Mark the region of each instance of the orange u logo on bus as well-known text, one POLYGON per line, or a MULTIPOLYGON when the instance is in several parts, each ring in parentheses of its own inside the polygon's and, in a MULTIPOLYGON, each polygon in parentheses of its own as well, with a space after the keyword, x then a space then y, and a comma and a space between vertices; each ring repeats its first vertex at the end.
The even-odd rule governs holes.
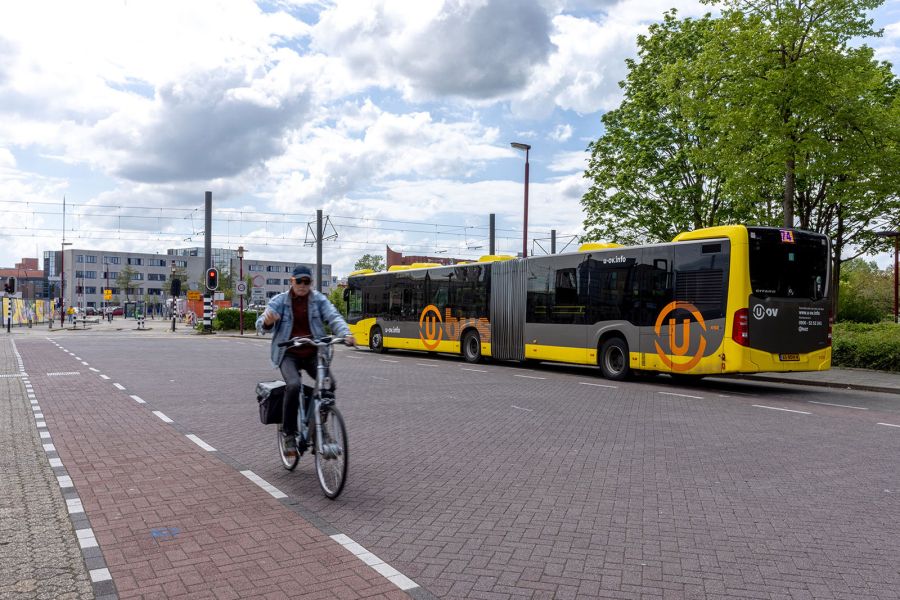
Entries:
POLYGON ((427 350, 435 350, 443 337, 442 320, 439 309, 433 305, 428 305, 421 312, 419 321, 420 339, 427 350))
MULTIPOLYGON (((655 324, 654 330, 657 338, 654 342, 657 354, 664 363, 675 372, 684 372, 696 366, 702 358, 707 345, 705 333, 707 329, 705 322, 699 310, 693 304, 677 301, 673 301, 664 307, 659 314, 655 324), (700 326, 702 330, 698 348, 694 355, 686 362, 676 362, 668 357, 659 344, 662 324, 667 316, 679 309, 688 311, 700 326)), ((681 357, 687 355, 691 343, 690 319, 682 319, 681 336, 681 343, 676 342, 677 334, 676 318, 668 318, 669 329, 668 334, 669 347, 672 355, 681 357)))

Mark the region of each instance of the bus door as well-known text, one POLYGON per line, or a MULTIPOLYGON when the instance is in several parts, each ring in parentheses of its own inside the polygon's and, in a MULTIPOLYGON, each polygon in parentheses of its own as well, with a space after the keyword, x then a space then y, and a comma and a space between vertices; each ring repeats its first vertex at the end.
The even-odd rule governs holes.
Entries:
MULTIPOLYGON (((670 334, 671 324, 683 318, 682 312, 672 313, 674 296, 673 283, 673 271, 674 249, 672 244, 642 248, 641 259, 637 269, 639 286, 639 307, 635 318, 640 334, 640 359, 637 368, 665 372, 670 372, 672 349, 670 334)), ((678 351, 684 342, 683 336, 679 335, 675 341, 675 350, 678 351)), ((629 348, 632 353, 636 349, 629 348)), ((677 329, 672 333, 678 333, 677 329)), ((632 367, 636 366, 632 361, 632 367)))
POLYGON ((528 274, 525 334, 525 358, 585 364, 591 362, 588 358, 588 330, 585 326, 586 307, 583 294, 579 292, 578 268, 583 260, 583 255, 556 255, 529 259, 526 264, 528 274))

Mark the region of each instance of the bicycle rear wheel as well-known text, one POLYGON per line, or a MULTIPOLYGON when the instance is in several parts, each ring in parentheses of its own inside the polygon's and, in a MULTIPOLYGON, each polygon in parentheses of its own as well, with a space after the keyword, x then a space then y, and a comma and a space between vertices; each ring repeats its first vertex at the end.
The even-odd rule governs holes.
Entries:
POLYGON ((280 458, 284 468, 290 471, 295 469, 299 461, 300 455, 296 450, 292 456, 287 455, 284 450, 282 440, 282 428, 280 424, 276 431, 276 441, 280 458))
POLYGON ((322 436, 322 451, 316 450, 315 459, 315 464, 320 486, 327 497, 334 500, 341 492, 346 481, 348 466, 348 440, 343 418, 337 408, 333 406, 324 406, 320 412, 322 436))

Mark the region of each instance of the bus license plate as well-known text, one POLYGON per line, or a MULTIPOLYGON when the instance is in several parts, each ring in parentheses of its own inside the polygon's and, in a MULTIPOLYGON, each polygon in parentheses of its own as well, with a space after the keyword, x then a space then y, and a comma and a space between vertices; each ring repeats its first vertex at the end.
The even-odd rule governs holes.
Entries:
POLYGON ((781 354, 779 355, 780 361, 799 361, 800 359, 799 354, 795 353, 790 353, 792 354, 781 354))

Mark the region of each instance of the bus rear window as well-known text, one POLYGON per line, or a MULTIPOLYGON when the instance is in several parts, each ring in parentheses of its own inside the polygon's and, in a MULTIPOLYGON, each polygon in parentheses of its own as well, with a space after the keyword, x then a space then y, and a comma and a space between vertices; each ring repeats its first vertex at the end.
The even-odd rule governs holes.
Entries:
POLYGON ((748 228, 749 238, 749 262, 750 278, 753 295, 762 298, 774 297, 820 299, 828 295, 829 250, 826 236, 793 230, 782 230, 771 228, 748 228))

